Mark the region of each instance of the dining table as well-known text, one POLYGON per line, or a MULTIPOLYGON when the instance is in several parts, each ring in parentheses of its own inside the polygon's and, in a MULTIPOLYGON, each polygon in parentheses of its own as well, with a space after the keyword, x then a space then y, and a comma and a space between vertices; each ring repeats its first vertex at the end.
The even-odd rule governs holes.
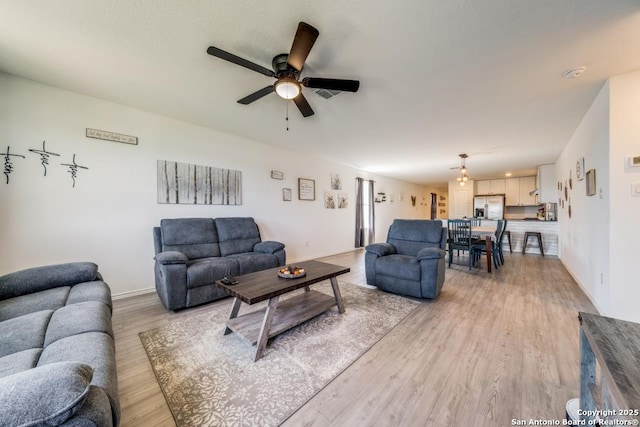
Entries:
POLYGON ((492 240, 495 238, 497 227, 496 225, 489 226, 485 225, 480 225, 476 226, 471 226, 471 234, 480 236, 485 238, 486 245, 487 263, 487 270, 490 274, 492 271, 492 240))

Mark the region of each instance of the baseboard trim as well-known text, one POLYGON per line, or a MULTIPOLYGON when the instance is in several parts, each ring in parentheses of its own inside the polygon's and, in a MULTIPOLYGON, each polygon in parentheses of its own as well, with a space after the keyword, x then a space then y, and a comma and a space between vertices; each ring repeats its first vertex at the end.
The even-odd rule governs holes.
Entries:
POLYGON ((578 285, 585 294, 590 301, 594 306, 600 315, 607 315, 605 310, 603 308, 595 299, 591 293, 581 282, 576 276, 570 268, 563 262, 562 258, 559 258, 566 271, 568 272, 573 279, 578 285))
POLYGON ((143 295, 155 292, 155 288, 147 288, 143 289, 131 291, 128 291, 112 295, 112 300, 117 300, 131 297, 136 296, 143 295))

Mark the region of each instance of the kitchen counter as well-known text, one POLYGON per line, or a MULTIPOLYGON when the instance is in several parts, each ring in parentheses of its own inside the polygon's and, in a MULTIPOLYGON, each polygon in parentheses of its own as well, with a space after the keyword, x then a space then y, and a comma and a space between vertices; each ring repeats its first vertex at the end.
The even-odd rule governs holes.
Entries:
MULTIPOLYGON (((525 220, 521 220, 507 219, 507 228, 511 233, 511 244, 513 252, 522 253, 523 242, 525 232, 540 232, 542 235, 543 246, 545 255, 550 255, 557 256, 559 244, 559 226, 557 221, 525 220)), ((540 254, 537 238, 529 238, 526 253, 532 253, 540 254)), ((504 247, 508 252, 508 243, 505 237, 503 241, 504 247)), ((486 220, 487 225, 497 221, 492 221, 486 220)), ((485 225, 485 219, 481 223, 485 225)))
MULTIPOLYGON (((507 219, 507 228, 511 233, 511 246, 514 253, 522 253, 523 242, 525 232, 540 232, 542 235, 543 244, 545 255, 554 256, 558 256, 559 240, 559 225, 557 221, 526 220, 524 219, 507 219)), ((529 238, 526 254, 540 254, 537 238, 529 238)), ((489 226, 497 226, 496 220, 482 220, 481 224, 489 226)), ((505 237, 503 240, 503 249, 508 253, 509 249, 508 245, 508 241, 505 237)), ((443 220, 444 225, 446 226, 446 220, 443 220)))

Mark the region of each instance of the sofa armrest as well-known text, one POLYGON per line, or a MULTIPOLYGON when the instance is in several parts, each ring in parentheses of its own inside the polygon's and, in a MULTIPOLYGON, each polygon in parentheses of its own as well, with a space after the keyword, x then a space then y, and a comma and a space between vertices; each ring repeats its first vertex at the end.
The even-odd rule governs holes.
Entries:
POLYGON ((31 268, 7 274, 0 277, 0 300, 11 298, 44 290, 65 286, 72 286, 79 283, 94 281, 100 278, 97 265, 90 262, 75 262, 70 263, 51 265, 31 268))
POLYGON ((394 254, 396 253, 395 247, 388 243, 375 243, 366 246, 365 250, 370 253, 376 254, 378 256, 384 256, 394 254))
POLYGON ((176 251, 166 251, 157 254, 154 259, 160 264, 164 265, 179 264, 185 264, 189 261, 188 257, 184 254, 180 252, 176 251))
POLYGON ((437 248, 423 248, 417 253, 416 257, 419 261, 429 259, 436 259, 443 258, 445 255, 445 251, 441 249, 437 248))
POLYGON ((253 250, 256 252, 260 252, 269 254, 273 254, 280 250, 284 249, 286 247, 283 243, 275 241, 263 241, 255 244, 253 250))

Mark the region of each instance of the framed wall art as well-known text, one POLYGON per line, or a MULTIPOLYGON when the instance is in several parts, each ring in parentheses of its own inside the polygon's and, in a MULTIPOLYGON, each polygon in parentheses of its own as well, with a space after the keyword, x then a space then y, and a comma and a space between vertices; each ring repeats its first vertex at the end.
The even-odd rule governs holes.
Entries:
POLYGON ((283 172, 274 170, 272 170, 271 173, 271 177, 272 179, 283 180, 283 172))
POLYGON ((299 200, 304 200, 315 201, 315 180, 311 179, 303 178, 298 178, 298 196, 299 200))
POLYGON ((585 164, 584 157, 581 157, 577 160, 576 165, 576 179, 580 181, 584 180, 585 178, 585 164))
POLYGON ((283 201, 291 201, 292 199, 292 190, 289 188, 283 188, 282 191, 282 197, 283 201))
POLYGON ((588 196, 592 196, 596 194, 596 178, 595 169, 591 169, 586 172, 586 195, 588 196))

